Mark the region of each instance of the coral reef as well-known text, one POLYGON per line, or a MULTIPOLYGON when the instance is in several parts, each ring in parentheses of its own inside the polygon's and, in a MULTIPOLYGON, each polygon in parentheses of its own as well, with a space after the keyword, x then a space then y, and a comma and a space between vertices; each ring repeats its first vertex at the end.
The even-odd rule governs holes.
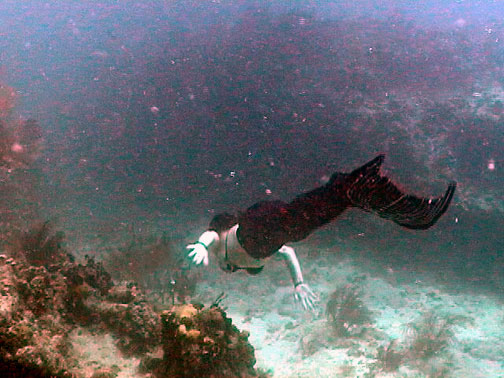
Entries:
POLYGON ((86 301, 86 305, 89 310, 100 323, 97 329, 112 333, 117 339, 117 347, 126 355, 134 355, 139 356, 155 348, 159 343, 161 332, 159 316, 155 311, 152 305, 148 303, 145 297, 137 287, 132 284, 125 286, 114 286, 105 300, 86 301))
POLYGON ((58 287, 62 284, 62 279, 55 279, 53 285, 49 284, 51 274, 44 268, 27 266, 3 255, 0 258, 0 287, 2 296, 0 318, 0 371, 6 372, 7 376, 16 377, 70 376, 69 370, 76 362, 69 352, 68 333, 72 326, 61 320, 62 316, 58 311, 64 311, 64 305, 55 292, 59 291, 58 287), (53 311, 48 310, 52 307, 53 311))
POLYGON ((256 377, 262 375, 254 370, 255 359, 254 354, 254 348, 248 343, 248 332, 241 332, 233 325, 231 320, 217 304, 205 309, 202 305, 176 305, 171 310, 163 312, 162 317, 164 358, 156 363, 153 361, 145 362, 144 365, 158 365, 154 368, 156 377, 194 377, 198 376, 213 377, 256 377))
MULTIPOLYGON (((85 329, 93 334, 111 334, 115 342, 115 346, 126 356, 144 357, 143 368, 152 371, 157 377, 222 376, 254 377, 261 375, 254 370, 255 359, 253 347, 247 342, 248 334, 237 329, 219 306, 222 296, 207 310, 199 305, 177 305, 160 316, 138 286, 132 282, 116 286, 102 264, 87 255, 84 262, 78 263, 62 246, 62 233, 54 233, 47 222, 23 234, 19 243, 12 243, 23 247, 11 256, 0 255, 0 371, 7 372, 9 377, 83 377, 81 362, 73 347, 71 336, 73 330, 85 329), (148 353, 163 349, 164 359, 147 358, 148 353)), ((117 371, 110 367, 100 367, 93 373, 95 377, 115 376, 117 371)))
POLYGON ((51 235, 46 222, 23 236, 21 245, 31 247, 22 249, 15 254, 17 258, 9 258, 3 254, 1 261, 1 274, 2 304, 0 314, 0 363, 15 370, 32 369, 39 369, 39 373, 58 376, 67 374, 78 365, 70 350, 68 335, 75 326, 85 326, 99 332, 112 333, 116 338, 118 348, 127 354, 141 354, 158 345, 160 338, 160 323, 158 315, 137 288, 133 285, 126 287, 114 286, 110 276, 101 265, 88 256, 83 264, 75 263, 72 257, 61 246, 62 235, 58 233, 51 235))
POLYGON ((366 331, 366 327, 371 321, 371 313, 359 297, 360 293, 358 288, 351 284, 349 284, 338 288, 332 293, 326 307, 326 313, 327 319, 336 335, 346 337, 356 337, 360 336, 366 331))

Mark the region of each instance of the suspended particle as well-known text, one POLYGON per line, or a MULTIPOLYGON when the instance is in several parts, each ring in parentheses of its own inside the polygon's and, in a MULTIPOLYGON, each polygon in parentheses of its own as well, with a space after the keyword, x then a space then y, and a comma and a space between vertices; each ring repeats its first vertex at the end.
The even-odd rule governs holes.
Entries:
POLYGON ((491 171, 495 170, 495 161, 494 159, 490 159, 488 162, 487 166, 488 170, 492 170, 491 171))

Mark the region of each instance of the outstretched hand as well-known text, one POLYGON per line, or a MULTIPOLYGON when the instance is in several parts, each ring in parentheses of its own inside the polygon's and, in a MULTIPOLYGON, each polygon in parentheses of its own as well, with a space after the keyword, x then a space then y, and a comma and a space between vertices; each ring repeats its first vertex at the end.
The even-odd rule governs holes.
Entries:
POLYGON ((202 261, 205 266, 209 264, 208 254, 208 250, 201 244, 190 244, 185 248, 190 250, 190 251, 187 257, 192 258, 193 263, 197 264, 198 265, 202 263, 202 261))
POLYGON ((314 311, 316 303, 319 299, 318 295, 314 293, 308 284, 303 283, 298 285, 295 290, 294 296, 296 301, 302 305, 305 310, 314 311))

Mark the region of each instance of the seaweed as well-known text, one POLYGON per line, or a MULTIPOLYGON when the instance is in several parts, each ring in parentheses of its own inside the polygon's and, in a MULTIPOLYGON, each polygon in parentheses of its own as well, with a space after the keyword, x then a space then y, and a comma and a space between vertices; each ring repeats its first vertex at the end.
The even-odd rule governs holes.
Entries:
POLYGON ((106 252, 104 262, 115 279, 122 280, 129 280, 137 282, 142 287, 151 286, 149 280, 152 280, 154 275, 161 270, 161 266, 175 266, 176 260, 171 243, 168 237, 164 232, 162 236, 150 235, 140 235, 132 232, 129 240, 117 247, 109 248, 106 252))
POLYGON ((397 370, 401 365, 406 364, 418 369, 425 375, 429 377, 446 377, 450 376, 450 355, 446 353, 448 347, 453 340, 454 334, 451 328, 455 325, 463 323, 472 322, 472 319, 464 316, 453 315, 449 316, 441 316, 429 311, 418 321, 407 324, 405 330, 409 340, 403 343, 401 347, 397 348, 395 339, 377 348, 376 361, 370 365, 369 373, 365 376, 373 377, 380 373, 384 372, 389 373, 397 370))
POLYGON ((349 284, 337 288, 331 295, 326 308, 326 315, 327 319, 337 336, 349 337, 360 336, 365 332, 365 325, 371 322, 371 311, 365 305, 360 298, 360 292, 358 288, 353 285, 349 284))
POLYGON ((189 272, 189 268, 184 268, 182 260, 174 250, 171 240, 165 232, 161 236, 153 235, 140 235, 133 233, 129 241, 119 247, 111 248, 106 251, 104 264, 116 280, 134 281, 138 286, 163 304, 167 302, 173 304, 177 302, 186 303, 195 292, 198 276, 189 272))
POLYGON ((54 264, 60 264, 66 262, 74 262, 73 256, 66 251, 63 246, 65 235, 63 231, 54 231, 53 223, 49 220, 32 226, 28 231, 19 233, 10 244, 11 255, 20 256, 26 260, 31 265, 48 267, 54 264))
POLYGON ((454 320, 450 318, 443 318, 429 311, 419 322, 408 324, 408 327, 412 334, 413 338, 409 350, 409 358, 413 360, 427 360, 444 351, 449 345, 453 339, 452 325, 454 324, 454 320))
MULTIPOLYGON (((225 300, 227 299, 227 295, 225 292, 221 292, 217 298, 214 301, 210 307, 212 308, 215 307, 221 307, 221 303, 225 300)), ((225 308, 224 309, 225 311, 225 308)))
POLYGON ((377 349, 376 361, 370 365, 370 371, 368 375, 374 377, 377 373, 384 372, 391 372, 395 371, 405 362, 406 356, 404 352, 397 349, 396 346, 396 339, 392 339, 389 343, 381 345, 377 349))

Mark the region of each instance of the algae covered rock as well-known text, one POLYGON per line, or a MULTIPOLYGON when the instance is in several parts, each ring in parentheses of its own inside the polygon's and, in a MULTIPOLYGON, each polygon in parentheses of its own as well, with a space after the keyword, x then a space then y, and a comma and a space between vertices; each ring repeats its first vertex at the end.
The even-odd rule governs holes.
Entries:
POLYGON ((156 348, 160 342, 161 329, 159 316, 135 287, 115 287, 102 265, 87 257, 84 265, 69 260, 46 266, 42 265, 34 266, 24 259, 14 259, 0 254, 0 372, 2 377, 60 377, 73 376, 80 377, 85 363, 72 348, 71 331, 77 327, 85 327, 95 333, 107 333, 113 335, 117 347, 126 355, 141 355, 152 348, 156 348), (122 298, 107 295, 114 290, 126 292, 122 298), (127 299, 126 303, 116 303, 120 299, 127 299))
POLYGON ((51 286, 47 279, 48 273, 45 268, 41 270, 33 267, 28 267, 11 259, 0 258, 0 286, 2 309, 0 313, 0 372, 6 377, 62 377, 71 376, 69 369, 75 365, 76 361, 70 352, 68 333, 72 326, 62 322, 59 312, 52 310, 60 308, 50 303, 51 286))
POLYGON ((11 258, 5 255, 0 256, 0 377, 89 377, 89 363, 94 367, 96 377, 113 376, 120 373, 114 369, 110 358, 103 358, 103 351, 83 348, 81 341, 85 339, 84 344, 94 345, 101 335, 110 336, 110 355, 119 352, 123 362, 122 369, 133 373, 129 366, 134 366, 142 358, 143 375, 138 371, 137 377, 253 377, 262 376, 255 371, 254 348, 248 343, 248 333, 239 331, 218 305, 218 301, 208 308, 198 305, 178 305, 160 315, 135 283, 114 283, 102 264, 87 256, 79 263, 70 258, 42 264, 39 259, 31 261, 18 254, 11 258))
POLYGON ((91 298, 84 303, 89 310, 96 318, 99 323, 100 329, 115 336, 117 340, 116 344, 123 354, 127 356, 140 356, 154 348, 160 343, 161 330, 159 314, 155 312, 153 306, 147 302, 144 294, 133 284, 115 286, 110 292, 106 299, 102 298, 91 298))
POLYGON ((248 332, 244 331, 240 332, 223 310, 216 305, 206 309, 201 306, 192 304, 175 306, 170 310, 162 313, 162 340, 164 355, 162 359, 154 370, 156 377, 193 377, 197 376, 206 377, 255 377, 259 376, 254 367, 255 362, 254 349, 248 341, 248 332))

